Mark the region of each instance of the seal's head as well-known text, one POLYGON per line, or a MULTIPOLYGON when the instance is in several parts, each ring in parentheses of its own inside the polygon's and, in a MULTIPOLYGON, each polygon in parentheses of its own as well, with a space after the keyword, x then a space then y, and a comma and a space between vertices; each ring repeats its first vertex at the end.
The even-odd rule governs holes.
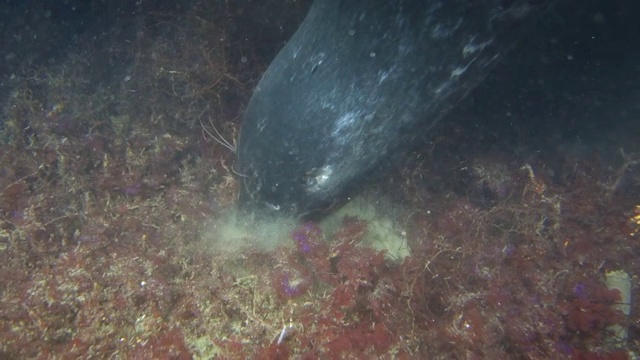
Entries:
MULTIPOLYGON (((299 29, 270 65, 257 87, 247 109, 238 144, 238 170, 242 175, 241 201, 245 204, 298 216, 318 214, 342 200, 362 183, 382 160, 411 141, 417 129, 423 133, 435 124, 449 108, 484 78, 500 53, 512 42, 517 31, 504 31, 524 18, 522 11, 515 12, 492 1, 452 1, 316 0, 299 29)), ((521 9, 522 1, 509 2, 521 9)))

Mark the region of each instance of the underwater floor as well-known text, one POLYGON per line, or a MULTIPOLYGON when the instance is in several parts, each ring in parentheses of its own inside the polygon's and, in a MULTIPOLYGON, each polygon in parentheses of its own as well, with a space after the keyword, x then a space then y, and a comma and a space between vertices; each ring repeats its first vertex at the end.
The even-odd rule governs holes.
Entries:
POLYGON ((573 100, 589 116, 568 122, 577 112, 547 113, 542 129, 531 125, 541 118, 516 109, 496 111, 494 118, 510 119, 510 126, 481 125, 471 102, 460 107, 420 147, 384 166, 389 175, 364 184, 360 194, 321 223, 244 217, 235 211, 238 188, 233 149, 244 104, 266 64, 224 36, 233 19, 202 4, 177 16, 157 13, 129 29, 135 41, 121 42, 122 33, 106 33, 104 39, 80 38, 77 46, 50 63, 23 65, 4 86, 0 141, 0 358, 72 359, 79 358, 141 359, 288 358, 509 359, 624 359, 637 357, 640 350, 640 121, 640 89, 605 99, 600 91, 573 100), (573 125, 571 131, 553 130, 553 123, 573 125))

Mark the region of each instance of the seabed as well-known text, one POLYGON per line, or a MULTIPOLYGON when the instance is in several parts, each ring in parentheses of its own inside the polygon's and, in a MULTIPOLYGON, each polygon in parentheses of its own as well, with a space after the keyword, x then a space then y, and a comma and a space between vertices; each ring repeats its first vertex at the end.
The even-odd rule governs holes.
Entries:
MULTIPOLYGON (((88 33, 47 62, 23 62, 2 80, 0 139, 0 358, 68 359, 73 358, 185 359, 304 358, 552 359, 634 359, 640 350, 640 310, 638 276, 640 272, 640 91, 637 86, 619 90, 634 62, 601 64, 612 73, 595 80, 600 92, 586 91, 579 81, 551 95, 550 112, 530 112, 539 109, 545 81, 554 81, 550 66, 564 67, 566 57, 549 50, 539 63, 540 78, 510 82, 511 88, 526 87, 529 97, 506 108, 499 97, 486 95, 511 75, 507 68, 451 113, 423 143, 385 167, 389 176, 364 184, 360 194, 320 223, 281 219, 260 222, 237 214, 238 177, 233 170, 233 146, 241 123, 242 111, 270 58, 257 50, 267 42, 256 33, 241 42, 231 31, 242 19, 237 10, 213 2, 148 14, 142 21, 109 28, 98 41, 88 33), (226 139, 232 149, 222 145, 218 136, 226 139)), ((297 4, 287 5, 301 14, 297 4)))

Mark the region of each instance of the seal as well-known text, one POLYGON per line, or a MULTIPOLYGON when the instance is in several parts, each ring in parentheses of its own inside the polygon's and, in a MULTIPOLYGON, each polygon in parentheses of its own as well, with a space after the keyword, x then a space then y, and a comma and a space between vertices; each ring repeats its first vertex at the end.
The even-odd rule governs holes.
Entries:
POLYGON ((264 208, 306 218, 320 215, 352 194, 383 160, 412 141, 417 131, 424 135, 458 101, 481 82, 502 55, 513 45, 543 1, 536 1, 534 6, 529 1, 467 0, 315 0, 300 27, 272 62, 260 80, 246 110, 238 142, 237 170, 242 175, 240 200, 245 208, 264 208))

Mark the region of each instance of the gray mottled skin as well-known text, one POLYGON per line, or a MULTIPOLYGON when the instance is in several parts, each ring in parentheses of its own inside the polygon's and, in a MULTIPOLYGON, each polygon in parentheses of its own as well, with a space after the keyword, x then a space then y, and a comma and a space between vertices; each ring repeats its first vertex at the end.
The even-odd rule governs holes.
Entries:
POLYGON ((269 66, 257 87, 247 109, 239 140, 237 169, 242 175, 241 201, 248 207, 256 206, 300 216, 322 212, 349 194, 390 153, 396 151, 409 141, 416 130, 424 131, 433 126, 445 112, 483 79, 499 57, 514 42, 533 10, 527 1, 447 0, 437 1, 317 0, 298 30, 269 66))

